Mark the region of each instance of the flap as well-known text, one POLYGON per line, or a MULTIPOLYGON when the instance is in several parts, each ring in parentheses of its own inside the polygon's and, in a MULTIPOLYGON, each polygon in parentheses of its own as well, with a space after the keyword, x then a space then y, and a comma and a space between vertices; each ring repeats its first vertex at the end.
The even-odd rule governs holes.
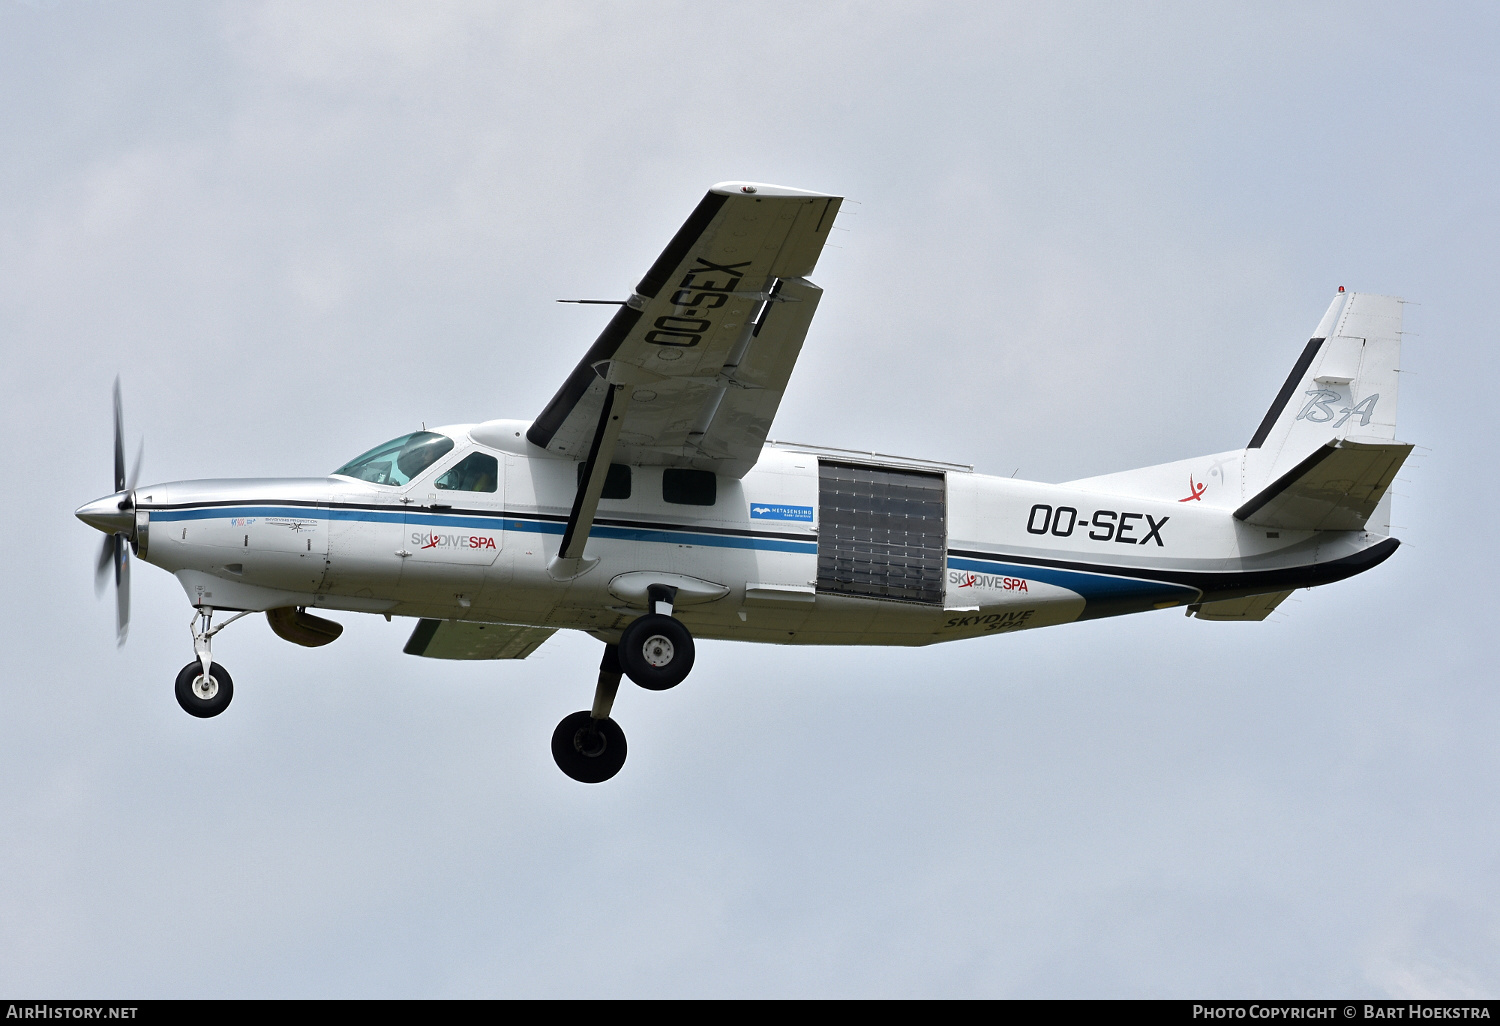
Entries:
POLYGON ((554 633, 555 629, 513 625, 430 619, 421 619, 403 650, 407 654, 430 658, 474 660, 505 659, 525 659, 554 633))
POLYGON ((1330 440, 1235 511, 1235 518, 1256 526, 1304 530, 1362 530, 1413 447, 1406 443, 1379 440, 1363 441, 1348 438, 1330 440))
POLYGON ((1263 621, 1283 601, 1291 595, 1291 590, 1269 594, 1256 595, 1233 599, 1193 604, 1188 607, 1187 614, 1200 619, 1223 621, 1235 620, 1242 621, 1263 621))

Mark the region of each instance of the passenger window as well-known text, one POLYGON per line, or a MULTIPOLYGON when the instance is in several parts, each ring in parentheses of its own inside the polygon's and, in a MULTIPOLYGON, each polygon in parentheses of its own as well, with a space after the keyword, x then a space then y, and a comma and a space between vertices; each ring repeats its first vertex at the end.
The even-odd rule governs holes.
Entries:
POLYGON ((437 489, 474 492, 493 492, 497 491, 498 473, 498 463, 495 457, 483 453, 475 452, 466 457, 436 480, 437 489))
MULTIPOLYGON (((611 464, 607 472, 601 495, 601 499, 629 499, 631 494, 631 469, 629 465, 611 464)), ((582 489, 584 481, 585 463, 578 463, 577 468, 577 487, 582 489)))
POLYGON ((710 506, 716 503, 716 476, 713 472, 690 469, 668 468, 663 471, 662 484, 662 498, 668 503, 710 506))

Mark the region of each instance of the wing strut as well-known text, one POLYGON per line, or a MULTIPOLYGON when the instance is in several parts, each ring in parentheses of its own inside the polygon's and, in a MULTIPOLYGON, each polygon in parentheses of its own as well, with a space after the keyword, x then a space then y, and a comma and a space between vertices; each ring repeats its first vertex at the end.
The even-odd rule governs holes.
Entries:
POLYGON ((616 395, 624 386, 610 383, 604 394, 601 412, 579 486, 558 553, 548 564, 548 574, 559 581, 579 576, 597 564, 597 559, 584 559, 583 554, 597 510, 622 425, 622 415, 614 411, 616 395))

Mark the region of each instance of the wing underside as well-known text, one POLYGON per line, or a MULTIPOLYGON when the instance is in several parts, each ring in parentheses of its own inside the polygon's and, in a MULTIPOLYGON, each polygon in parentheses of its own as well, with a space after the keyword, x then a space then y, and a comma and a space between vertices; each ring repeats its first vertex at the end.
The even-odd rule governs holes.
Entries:
POLYGON ((616 389, 613 407, 621 422, 612 458, 616 462, 696 468, 741 478, 757 461, 822 291, 805 279, 815 266, 842 200, 838 197, 747 183, 725 183, 711 189, 529 430, 527 439, 560 455, 584 460, 596 433, 608 388, 616 389))
POLYGON ((472 660, 524 659, 555 633, 554 629, 513 625, 429 619, 421 619, 403 650, 407 654, 430 658, 472 660))

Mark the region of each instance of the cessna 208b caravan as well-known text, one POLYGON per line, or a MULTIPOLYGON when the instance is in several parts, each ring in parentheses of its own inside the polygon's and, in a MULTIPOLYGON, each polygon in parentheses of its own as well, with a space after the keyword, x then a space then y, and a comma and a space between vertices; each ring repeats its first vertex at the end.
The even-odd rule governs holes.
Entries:
POLYGON ((1056 485, 989 476, 967 466, 767 441, 770 427, 822 292, 809 280, 842 200, 835 196, 736 181, 713 186, 535 421, 498 420, 417 431, 375 447, 323 478, 179 481, 138 487, 126 472, 116 383, 115 493, 79 508, 76 516, 107 535, 99 561, 100 584, 114 566, 121 640, 127 624, 130 555, 174 573, 191 600, 194 658, 176 677, 176 699, 193 716, 217 716, 231 703, 233 681, 212 656, 211 639, 232 620, 262 611, 279 637, 310 647, 332 642, 343 629, 310 609, 416 617, 406 654, 439 659, 523 659, 560 628, 586 631, 604 644, 592 708, 564 717, 551 740, 557 765, 574 780, 599 783, 618 772, 626 757, 625 735, 609 714, 623 673, 645 689, 671 689, 691 671, 695 637, 793 644, 924 645, 1177 606, 1204 620, 1263 620, 1292 590, 1340 580, 1382 563, 1400 543, 1389 535, 1389 485, 1412 447, 1395 440, 1401 301, 1340 289, 1246 448, 1056 485))

